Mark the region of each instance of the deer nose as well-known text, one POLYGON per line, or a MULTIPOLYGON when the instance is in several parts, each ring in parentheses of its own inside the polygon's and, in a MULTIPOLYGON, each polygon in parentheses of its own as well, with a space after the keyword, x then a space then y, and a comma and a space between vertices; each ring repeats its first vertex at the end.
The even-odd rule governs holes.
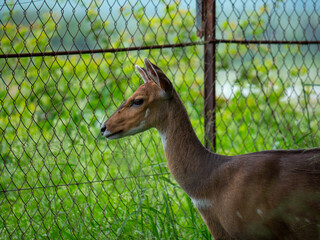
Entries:
POLYGON ((100 131, 101 131, 102 136, 103 134, 106 130, 106 125, 104 123, 103 126, 102 126, 100 131))

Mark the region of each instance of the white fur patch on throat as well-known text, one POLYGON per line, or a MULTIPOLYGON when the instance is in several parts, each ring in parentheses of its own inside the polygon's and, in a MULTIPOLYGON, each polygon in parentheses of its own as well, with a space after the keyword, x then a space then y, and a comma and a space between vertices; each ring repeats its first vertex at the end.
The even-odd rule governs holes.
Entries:
POLYGON ((166 133, 164 132, 162 132, 158 131, 161 138, 161 140, 163 145, 164 151, 166 149, 167 139, 166 133))
POLYGON ((211 207, 212 205, 210 200, 208 199, 199 199, 191 198, 192 201, 196 208, 201 209, 206 209, 211 207))

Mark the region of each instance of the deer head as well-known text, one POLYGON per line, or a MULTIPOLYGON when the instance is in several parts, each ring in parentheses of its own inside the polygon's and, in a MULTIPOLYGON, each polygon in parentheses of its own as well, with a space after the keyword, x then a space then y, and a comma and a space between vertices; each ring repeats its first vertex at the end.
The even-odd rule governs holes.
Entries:
POLYGON ((164 115, 167 111, 161 111, 168 107, 168 102, 173 95, 174 89, 172 84, 160 68, 153 64, 145 57, 144 64, 145 62, 145 68, 137 66, 136 67, 144 82, 133 94, 133 95, 126 100, 111 116, 101 127, 101 134, 108 139, 116 139, 135 134, 157 126, 166 116, 164 115))

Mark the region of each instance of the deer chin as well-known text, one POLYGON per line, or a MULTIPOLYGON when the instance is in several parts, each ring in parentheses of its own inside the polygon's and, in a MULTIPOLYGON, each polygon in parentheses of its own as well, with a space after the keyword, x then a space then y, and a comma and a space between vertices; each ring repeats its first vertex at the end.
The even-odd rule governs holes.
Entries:
POLYGON ((121 137, 124 137, 136 134, 137 133, 142 132, 146 130, 145 127, 145 120, 144 120, 142 121, 141 121, 139 125, 135 127, 129 129, 128 131, 121 133, 121 137))
POLYGON ((145 127, 145 121, 141 121, 139 125, 130 129, 126 131, 121 130, 113 133, 109 132, 111 131, 106 130, 103 134, 103 136, 110 140, 122 138, 128 136, 133 135, 137 133, 142 132, 146 130, 145 127))
POLYGON ((123 132, 122 130, 112 133, 110 131, 106 130, 103 132, 103 137, 107 137, 105 138, 112 140, 112 139, 116 139, 121 138, 121 133, 123 132))

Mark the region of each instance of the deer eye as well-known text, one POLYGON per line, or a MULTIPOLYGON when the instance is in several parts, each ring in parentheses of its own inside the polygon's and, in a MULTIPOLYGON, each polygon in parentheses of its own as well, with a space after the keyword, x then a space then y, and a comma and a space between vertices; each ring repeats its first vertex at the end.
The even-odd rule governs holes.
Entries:
POLYGON ((132 101, 132 106, 139 106, 143 104, 144 100, 142 99, 136 99, 132 101))

